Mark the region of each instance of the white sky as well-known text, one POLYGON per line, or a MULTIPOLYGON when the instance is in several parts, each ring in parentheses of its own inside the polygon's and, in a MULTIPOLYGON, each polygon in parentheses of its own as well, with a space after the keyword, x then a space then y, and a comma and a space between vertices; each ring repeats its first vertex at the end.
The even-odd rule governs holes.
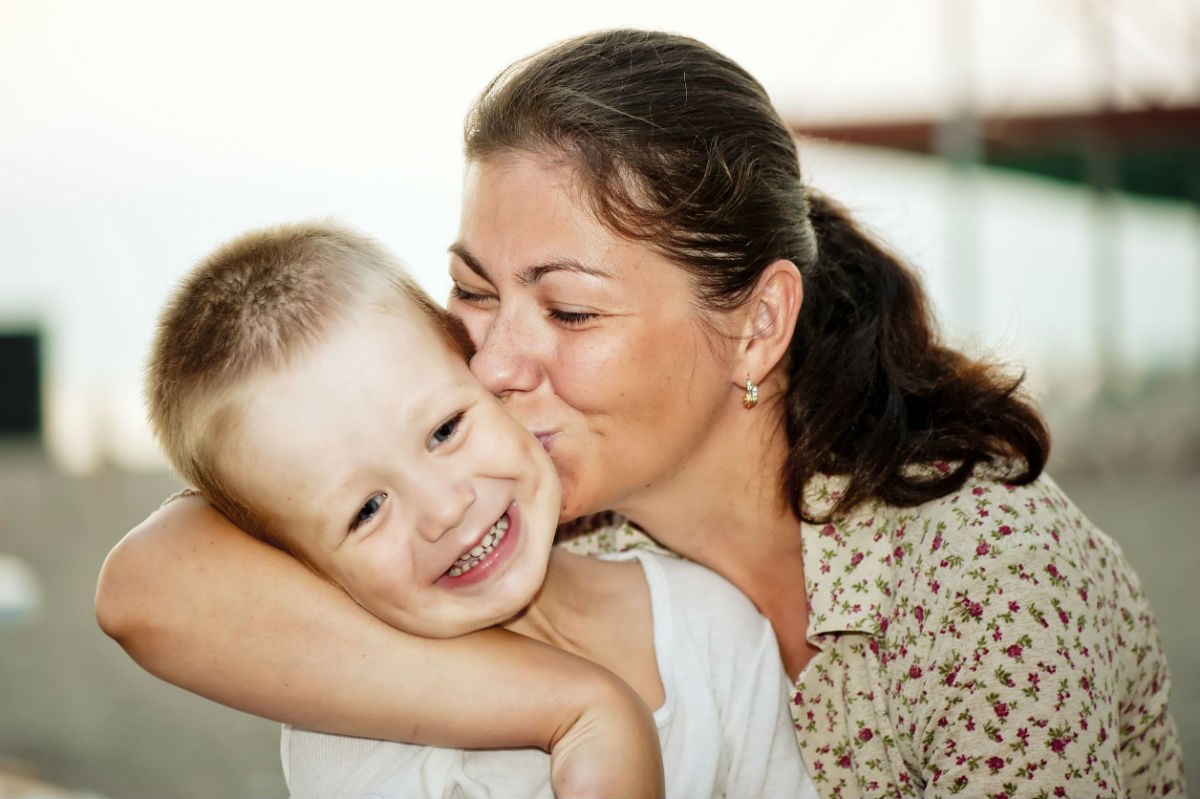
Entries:
MULTIPOLYGON (((113 417, 135 419, 108 434, 117 439, 144 435, 136 407, 138 374, 158 306, 179 276, 217 243, 254 225, 330 215, 383 239, 437 296, 445 294, 445 246, 453 239, 457 218, 461 118, 478 89, 508 62, 553 41, 591 29, 624 25, 667 29, 695 36, 734 57, 763 82, 787 117, 812 121, 941 113, 968 87, 974 104, 1003 112, 1095 105, 1108 85, 1117 101, 1181 103, 1200 94, 1200 0, 805 0, 702 3, 673 0, 610 0, 606 2, 406 3, 375 0, 206 0, 0 0, 0 329, 36 319, 46 328, 52 435, 67 439, 113 417), (1108 48, 1084 22, 1097 7, 1112 36, 1108 48)), ((872 182, 861 169, 851 181, 872 182)))

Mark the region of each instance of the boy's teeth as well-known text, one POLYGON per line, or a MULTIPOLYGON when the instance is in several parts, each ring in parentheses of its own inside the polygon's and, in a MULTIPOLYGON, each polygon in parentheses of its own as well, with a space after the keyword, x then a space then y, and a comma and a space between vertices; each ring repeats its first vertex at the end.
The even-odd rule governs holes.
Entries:
POLYGON ((451 576, 459 576, 468 571, 480 562, 486 555, 490 553, 505 535, 510 522, 506 513, 492 527, 480 542, 468 552, 458 559, 447 572, 451 576))

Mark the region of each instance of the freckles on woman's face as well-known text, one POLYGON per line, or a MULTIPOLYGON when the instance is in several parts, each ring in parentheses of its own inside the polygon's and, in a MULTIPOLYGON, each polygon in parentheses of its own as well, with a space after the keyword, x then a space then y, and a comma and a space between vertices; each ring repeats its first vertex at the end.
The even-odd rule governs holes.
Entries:
POLYGON ((731 382, 727 358, 701 323, 690 281, 685 271, 644 244, 621 238, 595 218, 580 197, 572 168, 561 161, 528 154, 512 154, 471 163, 466 174, 460 235, 452 248, 450 310, 464 321, 478 350, 471 363, 472 370, 549 452, 563 482, 563 520, 602 510, 627 508, 679 470, 713 428, 717 414, 728 406, 731 382))

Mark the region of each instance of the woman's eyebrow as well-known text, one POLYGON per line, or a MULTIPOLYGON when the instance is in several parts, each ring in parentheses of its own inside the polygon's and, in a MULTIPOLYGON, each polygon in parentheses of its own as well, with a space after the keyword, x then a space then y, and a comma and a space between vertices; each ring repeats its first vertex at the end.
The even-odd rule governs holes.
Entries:
POLYGON ((464 262, 469 269, 483 279, 492 284, 493 281, 482 266, 466 247, 459 242, 455 242, 448 247, 448 251, 464 262))
MULTIPOLYGON (((561 271, 601 278, 611 278, 610 273, 598 267, 585 264, 575 259, 561 258, 525 268, 515 276, 517 284, 523 287, 535 286, 548 274, 561 271)), ((485 280, 494 285, 494 281, 483 267, 461 243, 454 243, 448 248, 450 252, 460 258, 469 269, 485 280)))
POLYGON ((518 283, 523 286, 530 286, 535 285, 548 274, 561 271, 601 278, 607 278, 611 277, 610 273, 596 267, 588 265, 573 259, 558 259, 528 268, 522 271, 517 278, 518 283))

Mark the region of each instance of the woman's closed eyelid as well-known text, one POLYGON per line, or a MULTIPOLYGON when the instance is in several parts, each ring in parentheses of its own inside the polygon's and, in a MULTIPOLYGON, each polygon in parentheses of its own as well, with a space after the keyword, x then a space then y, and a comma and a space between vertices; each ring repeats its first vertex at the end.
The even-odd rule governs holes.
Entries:
POLYGON ((586 310, 569 310, 557 308, 552 308, 548 310, 548 315, 553 319, 568 326, 575 326, 585 324, 598 318, 600 314, 594 311, 586 310))
POLYGON ((451 292, 451 298, 470 303, 478 303, 496 299, 494 295, 485 291, 476 290, 463 285, 456 281, 452 283, 451 292))

